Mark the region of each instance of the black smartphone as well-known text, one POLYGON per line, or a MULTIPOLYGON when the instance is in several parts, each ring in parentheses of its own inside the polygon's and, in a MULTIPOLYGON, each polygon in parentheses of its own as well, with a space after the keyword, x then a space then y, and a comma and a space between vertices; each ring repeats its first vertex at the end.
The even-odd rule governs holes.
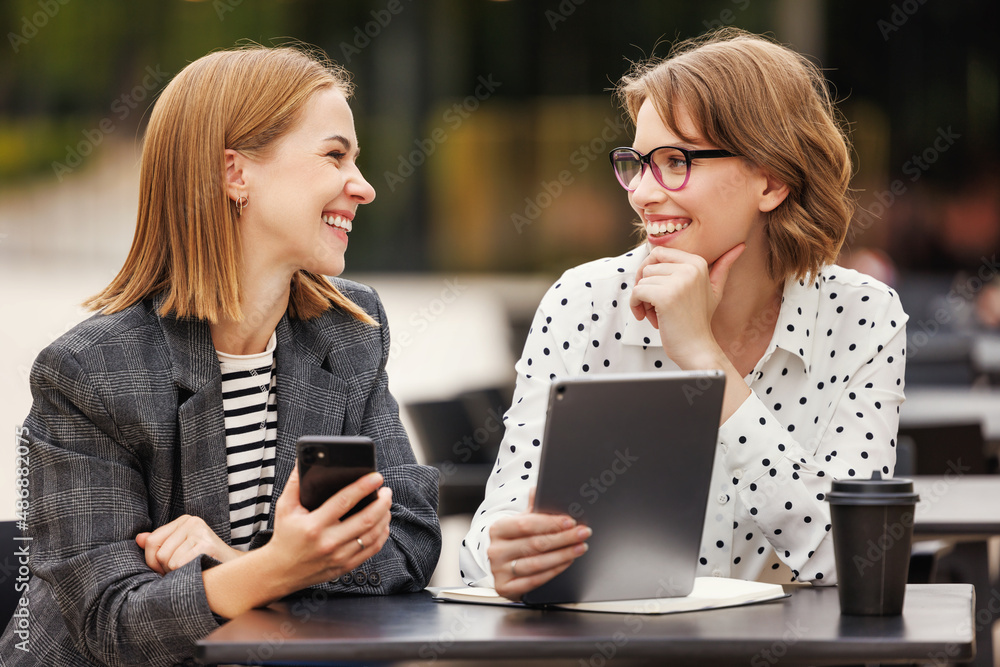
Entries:
MULTIPOLYGON (((365 436, 301 436, 297 442, 297 455, 300 484, 300 502, 307 509, 311 511, 323 504, 328 498, 358 479, 375 470, 375 452, 373 440, 365 436)), ((377 498, 373 492, 361 500, 341 518, 346 518, 361 510, 377 498)))

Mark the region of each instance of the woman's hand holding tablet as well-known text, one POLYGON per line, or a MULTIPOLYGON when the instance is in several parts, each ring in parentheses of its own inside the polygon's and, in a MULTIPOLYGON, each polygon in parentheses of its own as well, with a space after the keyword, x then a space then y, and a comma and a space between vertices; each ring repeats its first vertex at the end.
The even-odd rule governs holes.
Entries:
MULTIPOLYGON (((579 525, 571 516, 536 513, 529 511, 514 516, 503 518, 492 525, 490 529, 491 544, 488 551, 497 594, 512 600, 518 600, 524 592, 536 589, 562 572, 587 550, 586 540, 592 535, 591 528, 579 525)), ((534 489, 530 491, 529 507, 534 505, 534 489)))

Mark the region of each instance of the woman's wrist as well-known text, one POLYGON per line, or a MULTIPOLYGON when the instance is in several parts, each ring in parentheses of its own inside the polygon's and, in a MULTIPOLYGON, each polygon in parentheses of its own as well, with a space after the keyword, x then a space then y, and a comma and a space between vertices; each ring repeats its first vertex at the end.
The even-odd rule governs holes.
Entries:
POLYGON ((685 355, 677 355, 677 358, 672 359, 678 366, 682 370, 688 371, 703 370, 721 370, 728 375, 728 371, 727 366, 732 367, 733 366, 720 347, 717 344, 700 350, 697 350, 685 355))
POLYGON ((261 586, 262 596, 267 598, 265 605, 297 591, 306 586, 300 579, 294 578, 298 571, 284 556, 288 555, 280 552, 277 544, 273 538, 268 543, 259 548, 248 553, 247 556, 254 556, 262 575, 267 577, 267 583, 261 586))
POLYGON ((295 588, 287 579, 287 573, 284 568, 275 567, 272 555, 267 545, 202 572, 202 577, 209 606, 213 612, 226 618, 232 618, 251 609, 264 606, 294 592, 295 588), (247 581, 255 582, 253 586, 246 586, 247 581))

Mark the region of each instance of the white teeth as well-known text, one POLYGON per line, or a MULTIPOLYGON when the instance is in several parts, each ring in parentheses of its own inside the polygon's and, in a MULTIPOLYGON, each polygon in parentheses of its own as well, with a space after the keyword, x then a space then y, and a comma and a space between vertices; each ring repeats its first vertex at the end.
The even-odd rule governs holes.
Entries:
POLYGON ((682 230, 688 227, 690 223, 689 222, 679 223, 667 222, 647 221, 646 225, 647 233, 650 235, 659 235, 671 233, 682 230))
POLYGON ((352 221, 339 215, 326 215, 321 218, 328 225, 338 227, 343 229, 347 232, 352 232, 352 221))

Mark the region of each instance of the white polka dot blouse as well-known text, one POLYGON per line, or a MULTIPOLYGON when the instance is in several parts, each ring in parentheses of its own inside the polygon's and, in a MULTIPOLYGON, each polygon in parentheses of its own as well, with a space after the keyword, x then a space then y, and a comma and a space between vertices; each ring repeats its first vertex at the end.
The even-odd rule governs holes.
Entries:
MULTIPOLYGON (((907 318, 894 291, 877 280, 831 264, 808 282, 789 278, 784 287, 777 323, 765 353, 745 380, 753 392, 719 430, 697 575, 783 582, 802 581, 831 585, 836 581, 829 508, 825 496, 833 479, 869 478, 874 470, 888 476, 894 467, 899 408, 904 399, 905 325, 907 318)), ((505 435, 481 505, 461 546, 460 563, 462 578, 471 585, 493 587, 488 558, 489 526, 497 520, 526 510, 530 490, 536 483, 549 386, 553 379, 595 373, 675 369, 650 322, 635 320, 627 305, 637 269, 649 252, 645 244, 621 256, 594 261, 570 269, 549 289, 538 307, 517 368, 517 382, 511 407, 504 417, 505 435)))

